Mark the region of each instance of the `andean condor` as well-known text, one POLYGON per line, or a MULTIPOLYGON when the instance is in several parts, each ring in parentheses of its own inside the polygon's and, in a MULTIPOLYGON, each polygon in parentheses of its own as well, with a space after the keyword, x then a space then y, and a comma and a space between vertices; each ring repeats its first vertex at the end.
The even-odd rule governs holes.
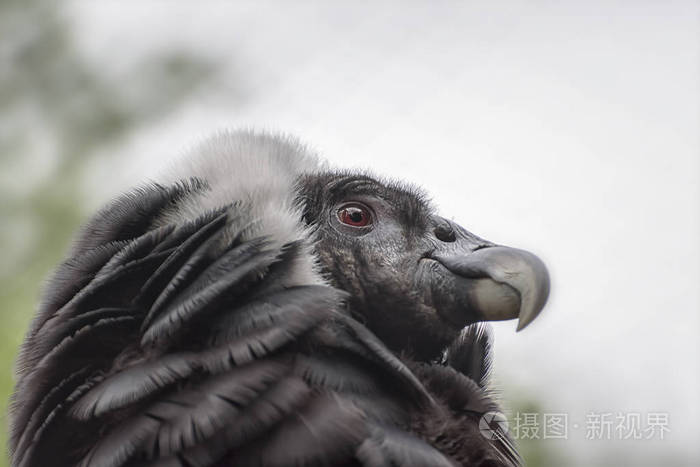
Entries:
POLYGON ((439 216, 417 188, 356 172, 331 169, 291 138, 248 132, 223 132, 201 143, 156 183, 148 183, 116 199, 94 216, 80 232, 67 259, 54 273, 21 350, 11 413, 11 458, 13 467, 122 466, 514 466, 520 462, 507 433, 484 437, 478 428, 481 415, 498 409, 489 394, 490 336, 482 321, 519 318, 519 329, 531 322, 544 306, 550 284, 543 262, 528 252, 496 245, 439 216))

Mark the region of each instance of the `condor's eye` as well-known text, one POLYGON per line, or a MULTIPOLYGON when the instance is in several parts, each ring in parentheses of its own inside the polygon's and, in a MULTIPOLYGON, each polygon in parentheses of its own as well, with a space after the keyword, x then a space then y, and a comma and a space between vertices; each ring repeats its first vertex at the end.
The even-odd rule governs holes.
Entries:
POLYGON ((338 220, 343 224, 354 227, 365 227, 372 224, 372 217, 369 209, 361 205, 353 203, 341 206, 338 210, 337 213, 338 220))

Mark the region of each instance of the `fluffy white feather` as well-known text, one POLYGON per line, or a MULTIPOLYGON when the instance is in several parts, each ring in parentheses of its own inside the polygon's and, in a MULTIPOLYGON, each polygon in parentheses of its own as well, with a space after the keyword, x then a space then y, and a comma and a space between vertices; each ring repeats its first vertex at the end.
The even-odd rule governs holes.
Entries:
POLYGON ((162 215, 156 224, 180 223, 194 219, 204 213, 220 207, 237 204, 236 214, 243 217, 232 227, 239 228, 245 225, 244 240, 264 235, 277 247, 292 241, 302 241, 306 246, 308 253, 298 260, 288 286, 323 282, 316 266, 317 261, 313 252, 311 235, 302 220, 302 208, 296 201, 296 184, 300 175, 320 171, 325 165, 316 155, 294 138, 250 131, 222 131, 204 140, 190 149, 155 181, 167 185, 194 178, 206 182, 209 189, 183 200, 162 215))

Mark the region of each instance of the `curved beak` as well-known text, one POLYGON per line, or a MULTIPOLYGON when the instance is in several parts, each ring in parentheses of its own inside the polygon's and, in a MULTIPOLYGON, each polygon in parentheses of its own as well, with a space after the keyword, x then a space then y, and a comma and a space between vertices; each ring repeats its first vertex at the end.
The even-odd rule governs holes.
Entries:
POLYGON ((500 246, 493 246, 479 249, 467 254, 452 254, 446 255, 434 254, 433 258, 454 274, 473 281, 469 291, 469 300, 481 319, 488 321, 519 318, 517 331, 522 330, 538 316, 547 301, 550 287, 549 274, 543 262, 535 255, 523 250, 500 246))

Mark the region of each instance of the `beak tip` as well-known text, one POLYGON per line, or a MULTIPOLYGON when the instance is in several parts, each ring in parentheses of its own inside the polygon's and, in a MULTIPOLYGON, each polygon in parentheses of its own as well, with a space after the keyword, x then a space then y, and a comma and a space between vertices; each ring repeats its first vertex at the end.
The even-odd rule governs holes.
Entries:
POLYGON ((521 331, 530 324, 530 321, 526 321, 522 319, 519 319, 518 322, 516 329, 516 332, 520 332, 521 331))
POLYGON ((533 306, 533 304, 529 303, 522 306, 518 317, 518 324, 515 332, 520 332, 534 321, 538 316, 544 307, 546 300, 546 294, 545 299, 540 302, 537 306, 533 306))

